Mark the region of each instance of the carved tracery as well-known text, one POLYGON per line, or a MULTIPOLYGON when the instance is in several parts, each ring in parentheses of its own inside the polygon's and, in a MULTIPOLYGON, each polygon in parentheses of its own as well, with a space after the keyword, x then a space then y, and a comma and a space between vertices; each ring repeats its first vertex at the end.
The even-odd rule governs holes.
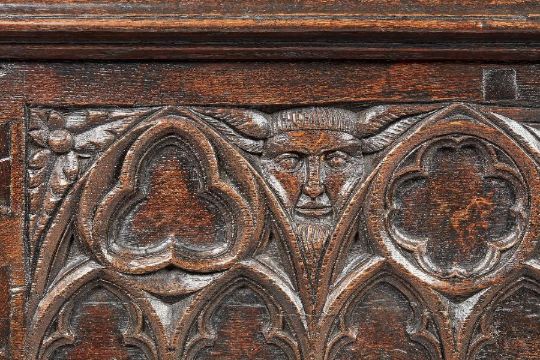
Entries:
MULTIPOLYGON (((537 131, 481 106, 460 104, 379 105, 358 111, 332 107, 295 108, 271 113, 239 108, 174 107, 115 110, 89 109, 73 110, 34 108, 29 110, 28 192, 28 236, 33 267, 27 319, 40 338, 29 345, 41 349, 32 356, 67 358, 77 355, 77 346, 92 346, 106 340, 117 358, 322 359, 376 358, 439 359, 466 352, 485 359, 497 345, 509 352, 509 341, 486 342, 482 335, 488 327, 511 334, 518 341, 525 334, 505 326, 503 313, 510 301, 523 302, 522 292, 531 291, 529 285, 503 299, 495 298, 498 283, 512 280, 527 270, 534 279, 538 271, 535 238, 540 224, 536 210, 540 204, 538 165, 540 155, 537 131), (100 336, 88 332, 85 326, 111 319, 100 336), (469 333, 477 334, 472 345, 459 341, 469 333), (57 317, 45 315, 57 308, 57 317)), ((528 303, 519 305, 516 312, 527 317, 531 310, 528 303)))

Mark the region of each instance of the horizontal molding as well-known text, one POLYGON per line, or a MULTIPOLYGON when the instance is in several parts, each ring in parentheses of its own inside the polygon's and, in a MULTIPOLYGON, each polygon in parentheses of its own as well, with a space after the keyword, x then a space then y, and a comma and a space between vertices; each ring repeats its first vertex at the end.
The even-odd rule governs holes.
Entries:
MULTIPOLYGON (((0 59, 55 59, 76 60, 85 59, 108 60, 161 59, 390 59, 535 61, 540 59, 540 5, 533 6, 526 2, 518 2, 514 9, 508 4, 507 14, 483 12, 478 6, 463 14, 449 12, 437 15, 419 14, 401 14, 377 15, 350 13, 332 13, 330 9, 316 13, 287 12, 279 14, 271 12, 219 15, 206 5, 207 13, 193 14, 197 2, 187 1, 184 15, 180 15, 181 5, 167 4, 162 1, 140 1, 128 6, 125 1, 118 4, 101 4, 88 1, 76 4, 50 0, 51 4, 37 5, 0 3, 0 59)), ((287 5, 270 5, 266 6, 275 12, 287 5)), ((307 5, 317 2, 304 0, 299 3, 308 9, 307 5)), ((259 3, 257 9, 264 9, 259 3)))
POLYGON ((6 31, 33 31, 37 30, 64 31, 149 31, 160 30, 168 32, 212 32, 217 30, 228 33, 242 31, 276 33, 287 31, 306 32, 318 31, 329 32, 349 31, 354 32, 380 32, 393 31, 402 32, 423 30, 432 33, 447 32, 488 34, 492 32, 535 32, 540 30, 540 14, 516 15, 469 15, 465 16, 445 15, 436 16, 432 15, 348 15, 342 14, 330 15, 320 14, 298 15, 253 15, 237 16, 215 15, 166 15, 162 14, 150 15, 75 14, 71 15, 63 14, 28 14, 12 15, 4 13, 0 15, 0 26, 6 31))
POLYGON ((19 14, 63 14, 76 15, 103 14, 126 15, 176 15, 180 14, 195 15, 208 14, 253 15, 359 15, 388 14, 417 15, 428 14, 440 16, 468 16, 477 14, 484 15, 512 15, 517 16, 538 13, 539 6, 537 0, 491 0, 487 1, 469 0, 387 0, 369 1, 347 0, 297 0, 293 1, 273 0, 209 0, 205 1, 195 0, 172 1, 168 0, 118 0, 114 1, 96 0, 5 0, 0 2, 0 10, 4 13, 12 15, 19 14))
POLYGON ((147 45, 103 44, 0 44, 0 59, 7 60, 192 60, 288 60, 374 60, 378 59, 387 60, 450 60, 519 61, 540 61, 540 46, 536 45, 527 46, 522 44, 501 46, 492 46, 481 44, 474 46, 467 46, 451 44, 432 46, 428 44, 413 46, 407 46, 391 44, 362 44, 315 46, 308 44, 293 46, 288 46, 273 44, 266 46, 208 45, 204 44, 192 45, 147 45))

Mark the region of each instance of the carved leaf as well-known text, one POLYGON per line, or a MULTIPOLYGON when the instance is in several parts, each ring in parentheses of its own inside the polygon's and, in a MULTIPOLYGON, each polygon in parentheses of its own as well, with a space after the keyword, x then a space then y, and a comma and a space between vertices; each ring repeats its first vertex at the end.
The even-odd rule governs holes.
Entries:
POLYGON ((369 137, 379 134, 383 134, 379 139, 370 146, 368 145, 365 147, 369 148, 373 146, 377 143, 381 145, 395 138, 401 134, 411 126, 420 120, 434 110, 442 107, 437 104, 413 105, 404 105, 382 105, 370 107, 359 112, 358 115, 358 120, 356 124, 356 133, 362 137, 369 137))
POLYGON ((398 120, 387 128, 372 136, 362 139, 362 148, 365 153, 371 153, 383 150, 385 148, 413 126, 418 123, 429 115, 429 113, 427 113, 398 120))
POLYGON ((212 108, 195 108, 189 108, 195 115, 212 126, 219 131, 222 136, 245 151, 258 154, 262 151, 263 143, 262 139, 265 139, 269 133, 269 121, 266 115, 260 112, 244 109, 212 108))
POLYGON ((267 115, 261 112, 253 110, 233 108, 220 108, 199 107, 191 109, 195 112, 216 118, 242 134, 257 139, 264 139, 268 137, 270 129, 269 118, 267 115))
POLYGON ((103 151, 115 141, 120 135, 124 133, 137 121, 139 116, 132 115, 123 119, 112 121, 103 125, 98 126, 75 136, 75 141, 74 148, 82 153, 93 153, 99 151, 103 151))
POLYGON ((96 112, 90 111, 61 111, 39 108, 35 108, 30 110, 29 119, 29 134, 31 141, 27 152, 28 160, 28 182, 30 206, 30 214, 29 229, 32 251, 39 240, 62 199, 73 185, 84 173, 92 162, 115 140, 145 116, 151 113, 152 109, 137 109, 124 112, 113 110, 96 112))

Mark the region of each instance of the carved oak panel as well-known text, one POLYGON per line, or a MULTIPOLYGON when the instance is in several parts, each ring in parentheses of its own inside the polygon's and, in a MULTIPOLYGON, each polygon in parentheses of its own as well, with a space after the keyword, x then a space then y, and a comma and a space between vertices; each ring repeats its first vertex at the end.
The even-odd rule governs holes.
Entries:
POLYGON ((31 282, 26 313, 29 333, 25 346, 28 359, 80 359, 89 352, 102 359, 536 359, 540 353, 540 261, 537 240, 540 223, 540 131, 530 124, 509 118, 507 114, 528 114, 525 108, 502 113, 495 108, 465 103, 425 103, 346 108, 336 107, 308 107, 287 109, 272 113, 244 108, 190 106, 114 108, 69 108, 30 106, 27 112, 26 186, 28 198, 26 231, 31 282))

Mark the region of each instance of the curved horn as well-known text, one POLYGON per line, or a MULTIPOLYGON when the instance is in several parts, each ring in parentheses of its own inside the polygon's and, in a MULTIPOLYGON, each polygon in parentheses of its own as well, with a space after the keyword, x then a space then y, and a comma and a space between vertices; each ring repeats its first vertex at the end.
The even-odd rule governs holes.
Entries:
POLYGON ((427 116, 426 114, 421 114, 423 115, 419 115, 403 119, 398 122, 391 125, 384 130, 377 134, 370 137, 364 138, 361 140, 362 144, 362 151, 365 153, 371 153, 379 151, 383 149, 395 140, 401 135, 414 125, 427 116))
POLYGON ((355 130, 358 137, 362 138, 362 147, 364 152, 369 153, 380 151, 396 139, 415 124, 429 115, 432 111, 442 107, 442 105, 438 104, 436 105, 393 105, 377 106, 369 108, 358 113, 358 122, 355 130))
POLYGON ((211 125, 230 141, 244 150, 249 152, 256 153, 262 152, 263 140, 269 136, 270 130, 270 121, 267 115, 259 111, 242 109, 226 108, 215 108, 191 107, 190 110, 199 117, 211 125))
POLYGON ((265 139, 269 136, 270 130, 270 121, 268 115, 258 111, 245 109, 225 108, 212 108, 192 107, 191 109, 197 112, 214 118, 222 121, 241 134, 256 139, 265 139))

